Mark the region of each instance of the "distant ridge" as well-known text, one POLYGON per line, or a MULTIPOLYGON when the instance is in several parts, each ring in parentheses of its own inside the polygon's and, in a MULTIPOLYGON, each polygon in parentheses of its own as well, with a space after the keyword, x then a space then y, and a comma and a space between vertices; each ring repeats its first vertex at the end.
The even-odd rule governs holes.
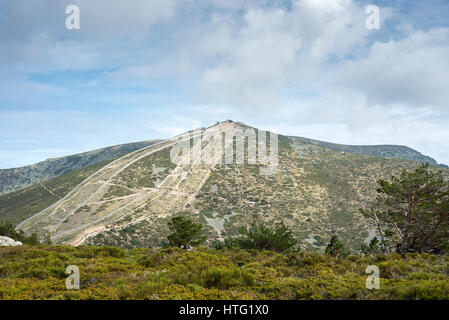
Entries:
POLYGON ((5 169, 0 169, 0 195, 22 189, 39 183, 46 180, 92 165, 124 155, 128 153, 156 143, 158 140, 147 141, 124 144, 103 148, 83 153, 57 158, 53 158, 31 165, 17 168, 5 169))
POLYGON ((396 145, 346 145, 327 142, 301 137, 296 137, 305 142, 307 142, 319 146, 341 151, 347 152, 367 155, 380 157, 387 158, 396 158, 414 161, 418 162, 427 163, 431 165, 447 167, 447 166, 443 164, 439 164, 436 160, 417 151, 411 148, 406 146, 396 145))

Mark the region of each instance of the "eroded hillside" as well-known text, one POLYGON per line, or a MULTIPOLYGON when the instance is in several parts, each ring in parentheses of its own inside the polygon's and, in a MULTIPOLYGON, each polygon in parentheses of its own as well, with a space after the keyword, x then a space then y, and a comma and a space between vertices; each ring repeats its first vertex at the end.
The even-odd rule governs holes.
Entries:
POLYGON ((52 178, 60 176, 64 174, 72 172, 109 160, 122 156, 128 153, 149 146, 159 141, 145 141, 134 143, 125 144, 103 148, 84 153, 46 160, 32 165, 18 168, 4 169, 0 169, 0 195, 5 194, 31 186, 35 185, 52 178))
POLYGON ((405 168, 412 169, 420 163, 401 159, 390 159, 338 151, 310 143, 301 138, 278 136, 278 158, 277 169, 270 175, 261 174, 261 163, 248 161, 248 151, 258 151, 259 146, 251 144, 248 150, 248 137, 236 135, 234 139, 224 138, 223 149, 232 150, 233 164, 225 164, 224 160, 206 164, 202 159, 206 154, 213 155, 212 140, 218 137, 223 138, 251 128, 238 123, 223 123, 214 127, 213 133, 205 136, 205 129, 180 136, 130 153, 112 162, 95 172, 60 200, 20 224, 19 228, 28 232, 49 233, 54 242, 75 245, 85 243, 118 245, 128 247, 159 246, 164 243, 167 233, 167 222, 172 216, 181 212, 202 223, 209 240, 235 235, 240 226, 247 224, 254 214, 269 223, 283 222, 292 228, 304 249, 321 251, 332 234, 338 234, 349 247, 358 248, 362 242, 374 236, 375 230, 363 219, 358 210, 373 198, 377 178, 387 178, 405 168), (191 146, 182 157, 189 160, 174 164, 171 158, 172 151, 182 142, 187 143, 191 146), (236 164, 237 144, 244 142, 244 164, 236 164))

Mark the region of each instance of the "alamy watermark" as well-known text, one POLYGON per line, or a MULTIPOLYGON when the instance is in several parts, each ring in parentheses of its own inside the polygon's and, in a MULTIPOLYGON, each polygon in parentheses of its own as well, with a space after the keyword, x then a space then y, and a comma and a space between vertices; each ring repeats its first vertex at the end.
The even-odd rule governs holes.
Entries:
MULTIPOLYGON (((365 9, 365 13, 369 15, 365 21, 365 25, 367 29, 372 30, 380 30, 380 10, 378 6, 374 5, 368 5, 365 9)), ((68 30, 80 30, 80 8, 76 5, 70 5, 66 7, 65 13, 69 15, 66 19, 65 24, 68 30)))
POLYGON ((69 277, 67 277, 66 282, 66 288, 69 290, 74 290, 72 289, 79 290, 80 288, 80 272, 78 267, 74 265, 71 265, 66 268, 66 274, 69 274, 69 277))
POLYGON ((170 152, 170 160, 177 165, 198 165, 205 164, 210 166, 220 164, 224 164, 228 165, 245 163, 245 143, 246 145, 246 164, 261 165, 259 173, 262 175, 271 175, 277 173, 278 163, 278 134, 261 130, 256 130, 252 128, 241 128, 234 126, 232 123, 224 124, 223 123, 204 130, 198 129, 194 130, 189 134, 175 138, 177 142, 170 152), (267 139, 269 135, 269 146, 267 146, 267 139))
POLYGON ((380 8, 374 5, 368 5, 365 10, 365 13, 369 15, 365 21, 365 25, 367 29, 372 30, 379 30, 380 28, 380 8))
POLYGON ((371 275, 367 277, 366 282, 366 288, 370 290, 375 289, 377 289, 376 290, 380 288, 380 274, 379 267, 375 265, 371 265, 366 268, 365 272, 371 275))
POLYGON ((67 29, 70 30, 79 30, 80 28, 80 10, 78 6, 76 5, 70 5, 66 7, 66 9, 65 13, 69 15, 66 19, 65 24, 67 29))

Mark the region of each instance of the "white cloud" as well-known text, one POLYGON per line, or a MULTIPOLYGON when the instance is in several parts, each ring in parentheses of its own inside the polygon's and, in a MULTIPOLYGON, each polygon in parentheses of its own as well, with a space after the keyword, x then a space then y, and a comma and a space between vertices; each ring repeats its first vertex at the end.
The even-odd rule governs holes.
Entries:
POLYGON ((238 107, 269 109, 276 108, 283 102, 279 99, 281 88, 290 83, 294 83, 298 86, 320 78, 323 74, 322 68, 328 60, 341 58, 356 46, 360 45, 367 33, 364 23, 365 15, 362 8, 351 1, 346 0, 330 1, 304 1, 295 1, 291 10, 277 8, 251 9, 244 15, 242 24, 226 23, 226 20, 218 20, 219 24, 201 39, 200 46, 204 52, 220 57, 212 66, 203 71, 201 79, 202 88, 208 99, 214 99, 238 107))
MULTIPOLYGON (((64 0, 60 1, 44 0, 36 1, 16 0, 6 2, 0 6, 6 19, 0 20, 0 38, 3 42, 0 48, 0 62, 4 60, 14 63, 26 64, 39 70, 57 69, 62 70, 78 64, 82 68, 96 64, 98 68, 103 67, 105 61, 117 63, 117 57, 122 57, 123 45, 132 48, 141 41, 147 38, 155 24, 168 21, 173 17, 175 10, 175 0, 130 0, 126 1, 116 0, 64 0), (79 5, 81 26, 80 30, 67 30, 65 26, 65 20, 68 16, 65 12, 66 5, 79 5)), ((133 52, 127 52, 128 57, 133 52)))
POLYGON ((64 144, 73 144, 77 150, 140 139, 168 136, 190 128, 192 121, 201 120, 206 123, 229 118, 260 126, 279 127, 279 132, 295 134, 342 143, 389 143, 406 144, 434 156, 441 161, 449 162, 449 139, 446 128, 448 123, 449 27, 419 30, 402 15, 401 8, 381 8, 381 30, 375 32, 365 29, 366 12, 361 2, 350 0, 245 1, 195 0, 121 0, 0 1, 0 108, 35 109, 32 115, 25 113, 17 114, 8 121, 18 123, 15 127, 3 119, 2 140, 26 139, 35 134, 42 145, 40 149, 63 149, 64 144), (79 4, 81 12, 81 31, 65 30, 65 7, 69 4, 79 4), (65 113, 39 115, 39 109, 67 108, 65 113), (401 29, 388 29, 389 18, 399 16, 401 29), (58 136, 59 141, 56 145, 45 141, 58 136), (45 77, 50 74, 64 75, 53 80, 45 77), (106 115, 100 114, 100 109, 118 112, 106 115), (38 73, 37 81, 29 77, 29 73, 38 73), (77 108, 84 110, 82 115, 73 112, 77 108))
POLYGON ((427 32, 417 31, 412 33, 409 37, 396 41, 392 40, 386 43, 376 42, 372 47, 367 57, 353 61, 348 61, 337 68, 333 75, 334 84, 338 87, 360 92, 366 96, 370 104, 379 104, 390 105, 396 103, 402 103, 414 107, 431 106, 447 111, 449 104, 448 78, 449 74, 449 28, 431 29, 427 32))

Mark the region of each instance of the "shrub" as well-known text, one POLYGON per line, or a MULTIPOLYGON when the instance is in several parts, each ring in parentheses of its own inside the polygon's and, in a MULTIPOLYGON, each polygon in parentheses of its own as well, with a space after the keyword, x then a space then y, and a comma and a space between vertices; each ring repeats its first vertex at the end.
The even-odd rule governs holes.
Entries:
POLYGON ((285 252, 293 250, 298 245, 298 241, 293 236, 291 230, 282 223, 278 226, 269 227, 260 222, 254 217, 252 222, 249 227, 241 227, 239 237, 235 238, 228 238, 222 242, 216 241, 212 242, 212 247, 219 249, 239 248, 247 250, 251 249, 262 250, 267 250, 277 252, 285 252))
POLYGON ((254 282, 254 278, 249 272, 236 269, 232 269, 220 267, 213 267, 205 272, 205 279, 204 283, 206 288, 215 287, 221 289, 227 289, 233 287, 238 287, 252 285, 254 282))
MULTIPOLYGON (((40 242, 38 236, 34 233, 30 236, 26 236, 24 232, 21 230, 16 231, 14 227, 11 223, 2 223, 4 224, 0 224, 0 235, 8 237, 27 245, 39 244, 40 242)), ((49 239, 45 238, 45 242, 50 243, 49 239)))
POLYGON ((172 233, 168 237, 169 245, 182 248, 187 250, 188 248, 200 245, 205 241, 206 237, 201 235, 202 229, 201 224, 198 224, 183 216, 177 216, 172 218, 168 225, 169 228, 172 233))
POLYGON ((330 241, 325 250, 325 253, 337 258, 341 257, 345 257, 348 256, 348 252, 345 249, 343 242, 335 235, 333 235, 330 241))

